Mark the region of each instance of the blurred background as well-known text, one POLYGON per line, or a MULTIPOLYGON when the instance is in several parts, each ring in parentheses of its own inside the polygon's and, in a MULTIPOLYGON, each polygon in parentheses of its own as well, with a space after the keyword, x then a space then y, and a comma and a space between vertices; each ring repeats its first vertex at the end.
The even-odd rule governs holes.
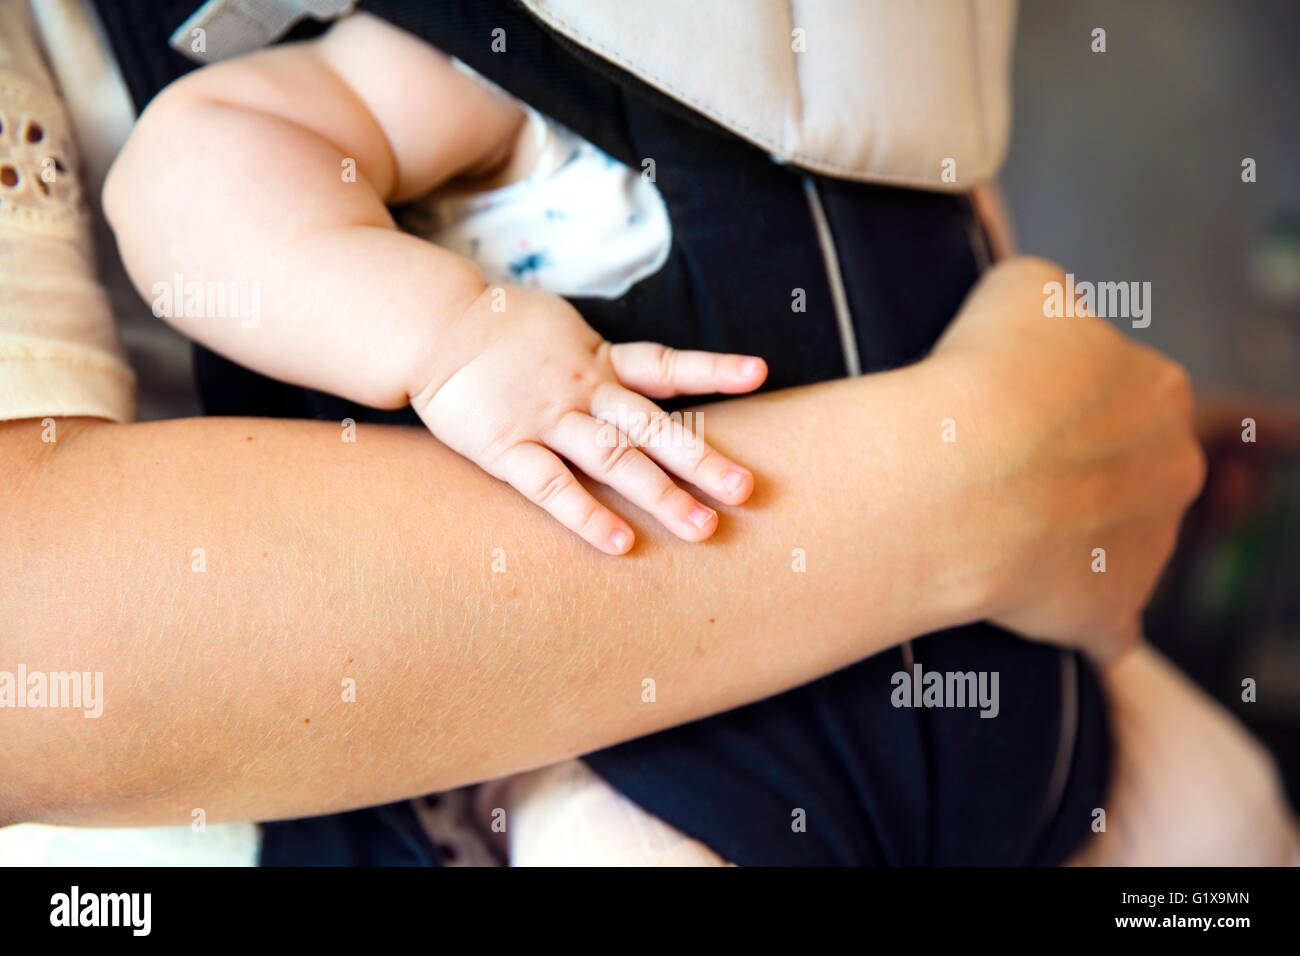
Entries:
POLYGON ((1300 805, 1300 458, 1286 448, 1287 414, 1300 400, 1300 33, 1300 2, 1285 0, 1226 3, 1219 0, 1093 0, 1081 4, 1021 2, 1014 70, 1013 143, 1001 178, 1021 250, 1055 259, 1082 280, 1152 282, 1152 323, 1147 329, 1124 331, 1186 364, 1196 383, 1210 458, 1210 477, 1147 621, 1149 637, 1268 744, 1283 767, 1293 805, 1300 805), (1242 417, 1257 419, 1257 444, 1242 443, 1242 417), (1106 53, 1092 53, 1092 30, 1106 30, 1106 53), (1242 160, 1255 159, 1256 183, 1242 182, 1242 160), (1256 680, 1257 700, 1243 702, 1243 679, 1256 680))

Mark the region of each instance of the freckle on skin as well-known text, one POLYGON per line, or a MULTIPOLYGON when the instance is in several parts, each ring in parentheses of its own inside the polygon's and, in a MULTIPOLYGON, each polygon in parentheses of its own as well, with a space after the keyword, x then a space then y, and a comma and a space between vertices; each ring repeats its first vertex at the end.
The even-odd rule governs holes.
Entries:
POLYGON ((246 439, 247 441, 251 441, 253 440, 253 436, 247 436, 246 439))
POLYGON ((709 618, 709 623, 715 623, 715 618, 711 618, 713 617, 709 618))
POLYGON ((310 722, 310 718, 305 718, 304 720, 304 724, 309 724, 310 722))

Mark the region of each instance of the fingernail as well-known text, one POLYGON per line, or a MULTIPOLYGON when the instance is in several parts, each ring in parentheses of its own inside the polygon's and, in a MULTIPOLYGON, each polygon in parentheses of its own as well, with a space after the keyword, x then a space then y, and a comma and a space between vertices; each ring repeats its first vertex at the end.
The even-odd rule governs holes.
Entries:
POLYGON ((742 361, 740 368, 740 375, 744 377, 749 377, 757 373, 760 367, 760 361, 755 358, 748 358, 742 361))
POLYGON ((725 474, 723 480, 723 486, 728 494, 734 494, 740 487, 747 477, 746 473, 736 469, 730 469, 725 474))
POLYGON ((621 553, 625 551, 629 546, 631 541, 631 536, 626 531, 618 530, 611 535, 610 541, 612 546, 616 552, 621 553))
POLYGON ((696 506, 689 512, 689 519, 697 528, 702 529, 715 517, 715 513, 711 510, 700 506, 696 506))

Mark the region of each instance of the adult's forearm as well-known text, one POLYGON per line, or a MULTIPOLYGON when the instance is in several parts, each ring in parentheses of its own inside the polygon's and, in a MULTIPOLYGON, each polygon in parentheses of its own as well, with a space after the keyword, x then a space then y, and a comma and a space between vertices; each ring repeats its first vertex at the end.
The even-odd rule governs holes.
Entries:
POLYGON ((934 628, 977 617, 982 582, 973 561, 943 561, 963 548, 952 535, 972 533, 951 448, 938 441, 938 424, 954 399, 947 376, 923 366, 707 407, 707 436, 725 450, 744 451, 759 488, 745 509, 725 509, 719 534, 705 544, 682 543, 642 520, 635 553, 617 561, 594 552, 510 490, 416 429, 362 426, 347 444, 337 423, 204 419, 133 425, 64 422, 55 444, 42 444, 39 423, 0 426, 4 480, 0 672, 103 672, 103 716, 63 708, 0 709, 0 812, 8 818, 80 823, 186 823, 197 806, 212 820, 297 815, 377 803, 541 765, 771 695, 934 628), (647 680, 654 680, 654 702, 643 700, 647 680))

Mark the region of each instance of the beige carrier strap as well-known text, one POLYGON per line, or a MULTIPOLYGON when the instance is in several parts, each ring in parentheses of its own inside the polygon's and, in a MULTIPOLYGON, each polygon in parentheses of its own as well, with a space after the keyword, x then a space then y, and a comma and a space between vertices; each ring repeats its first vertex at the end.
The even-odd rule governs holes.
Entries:
POLYGON ((657 0, 650 6, 618 0, 522 0, 523 4, 552 29, 785 161, 829 176, 912 187, 964 192, 995 175, 1008 144, 1010 115, 1010 62, 1015 13, 1014 0, 695 0, 657 0))

